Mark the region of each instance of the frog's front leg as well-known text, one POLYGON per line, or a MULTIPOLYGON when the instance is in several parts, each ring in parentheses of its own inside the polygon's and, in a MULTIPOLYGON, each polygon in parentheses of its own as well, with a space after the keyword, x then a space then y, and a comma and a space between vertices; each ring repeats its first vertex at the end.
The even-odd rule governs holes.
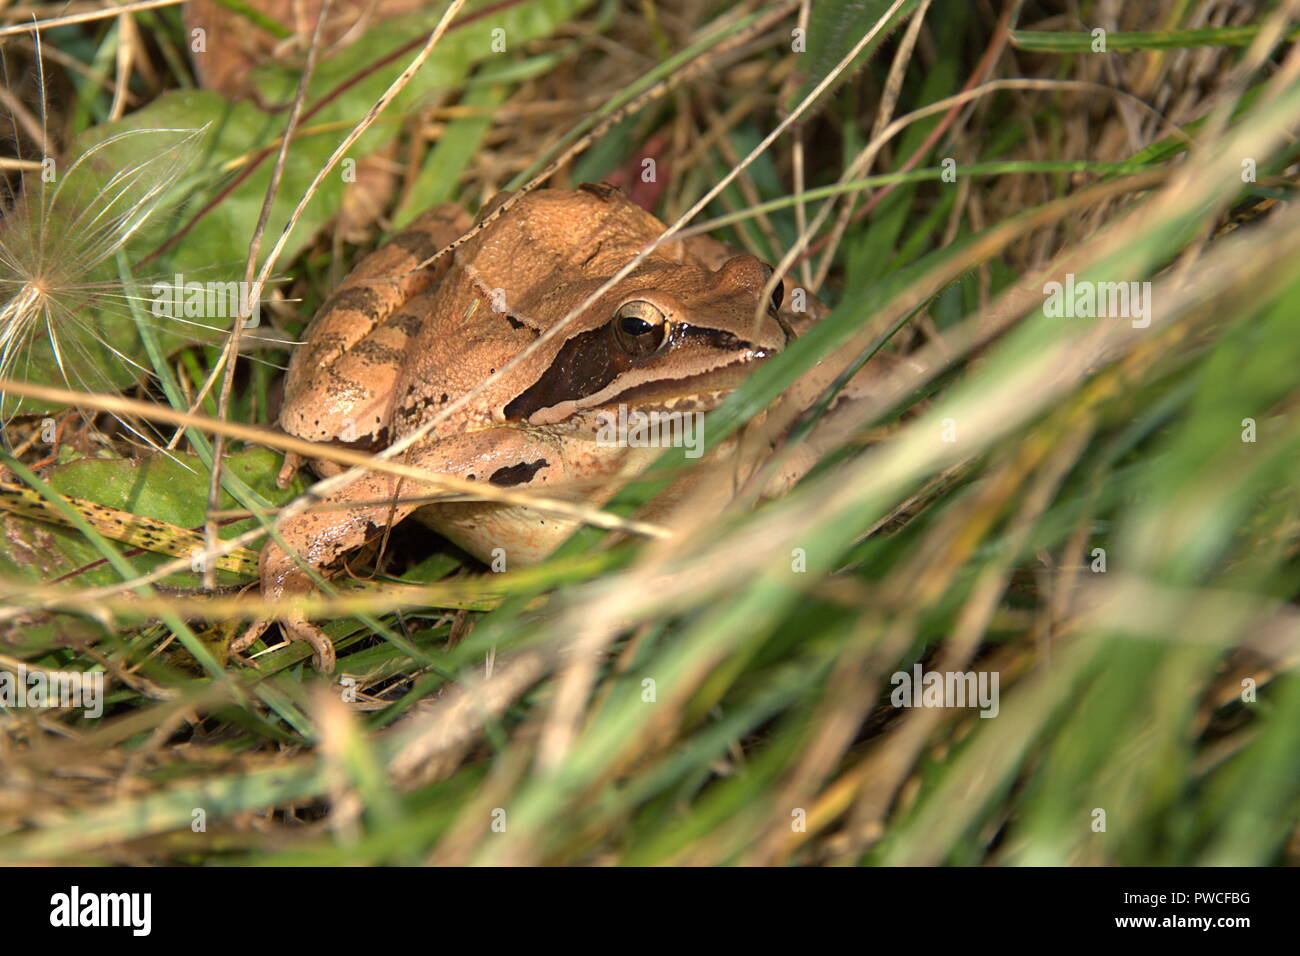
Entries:
MULTIPOLYGON (((316 587, 304 565, 323 574, 349 551, 359 547, 376 534, 408 516, 419 505, 398 500, 399 492, 407 499, 420 493, 406 491, 413 484, 407 480, 399 490, 399 477, 371 471, 321 502, 326 507, 296 515, 279 524, 278 533, 293 554, 270 539, 262 549, 259 564, 262 598, 279 603, 311 593, 316 587)), ((288 639, 308 642, 314 650, 313 663, 317 669, 329 674, 334 669, 336 657, 330 637, 299 613, 281 619, 281 627, 288 639)), ((237 654, 248 648, 261 634, 268 622, 257 622, 231 643, 230 650, 237 654)))
MULTIPOLYGON (((437 484, 370 471, 322 500, 322 507, 287 518, 278 525, 278 533, 290 550, 269 539, 262 549, 259 566, 262 596, 269 601, 290 601, 316 589, 307 567, 323 576, 348 553, 429 504, 427 497, 441 490, 437 484)), ((535 484, 561 485, 573 478, 572 465, 560 447, 522 429, 505 426, 440 437, 426 446, 415 446, 403 461, 428 473, 443 474, 505 486, 516 485, 521 474, 527 473, 535 484)), ((335 667, 335 653, 328 635, 297 612, 281 618, 281 627, 288 638, 307 642, 314 648, 314 665, 327 674, 335 667)), ((246 651, 265 629, 268 623, 259 621, 230 644, 232 653, 246 651)))

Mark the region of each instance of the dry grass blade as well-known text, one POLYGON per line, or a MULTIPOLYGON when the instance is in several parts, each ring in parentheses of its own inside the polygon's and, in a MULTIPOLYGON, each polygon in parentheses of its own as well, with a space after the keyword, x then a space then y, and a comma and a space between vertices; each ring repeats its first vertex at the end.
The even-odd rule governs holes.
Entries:
POLYGON ((38 30, 45 30, 101 20, 121 16, 140 11, 178 5, 185 0, 135 0, 121 5, 115 4, 81 12, 12 26, 0 27, 0 37, 28 32, 34 28, 38 30))

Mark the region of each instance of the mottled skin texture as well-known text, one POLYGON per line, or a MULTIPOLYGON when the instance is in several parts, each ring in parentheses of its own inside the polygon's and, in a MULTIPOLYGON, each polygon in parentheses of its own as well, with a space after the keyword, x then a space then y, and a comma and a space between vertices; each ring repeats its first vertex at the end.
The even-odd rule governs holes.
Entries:
MULTIPOLYGON (((665 226, 610 186, 534 192, 430 269, 408 275, 413 266, 462 235, 471 222, 457 206, 438 206, 356 267, 311 323, 290 365, 280 426, 297 437, 377 450, 419 427, 452 401, 476 389, 662 233, 665 226)), ((641 470, 660 450, 601 446, 594 441, 596 413, 624 402, 643 411, 711 409, 757 361, 783 348, 787 337, 769 309, 758 308, 770 268, 751 256, 729 256, 720 243, 668 243, 565 327, 566 332, 472 399, 407 452, 402 461, 426 470, 600 503, 618 488, 614 478, 641 470), (662 344, 645 353, 646 335, 617 334, 614 326, 629 303, 661 320, 662 344)), ((260 564, 263 595, 275 601, 313 587, 298 561, 325 572, 346 554, 417 510, 418 505, 393 499, 429 494, 433 489, 372 472, 330 496, 329 504, 346 506, 295 515, 279 528, 298 560, 272 541, 263 548, 260 564)), ((572 532, 572 525, 523 508, 472 502, 423 505, 420 518, 484 561, 499 547, 511 566, 542 560, 572 532)), ((318 668, 333 670, 334 649, 322 631, 306 620, 292 619, 283 626, 290 637, 312 643, 318 668)), ((262 628, 251 628, 233 649, 248 647, 262 628)), ((313 463, 320 474, 338 473, 338 466, 313 463)))

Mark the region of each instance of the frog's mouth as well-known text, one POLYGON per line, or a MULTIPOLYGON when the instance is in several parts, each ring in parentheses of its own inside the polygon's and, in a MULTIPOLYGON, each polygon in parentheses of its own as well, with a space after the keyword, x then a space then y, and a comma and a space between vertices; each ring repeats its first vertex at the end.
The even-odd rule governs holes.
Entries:
POLYGON ((693 411, 708 412, 719 406, 723 400, 752 375, 756 367, 765 360, 767 356, 760 355, 755 357, 694 375, 639 384, 601 401, 597 406, 586 408, 583 412, 616 411, 621 405, 631 411, 671 413, 693 411))

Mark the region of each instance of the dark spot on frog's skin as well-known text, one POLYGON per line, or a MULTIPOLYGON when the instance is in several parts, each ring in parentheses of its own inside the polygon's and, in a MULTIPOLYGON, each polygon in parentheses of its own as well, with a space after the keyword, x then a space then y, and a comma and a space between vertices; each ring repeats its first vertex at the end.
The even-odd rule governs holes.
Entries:
POLYGON ((490 483, 501 486, 512 486, 521 484, 531 480, 540 469, 548 465, 548 461, 544 458, 531 462, 521 462, 515 465, 499 468, 489 478, 490 483))
POLYGON ((378 365, 397 366, 402 363, 404 356, 402 351, 392 348, 372 339, 365 339, 352 348, 351 354, 356 357, 378 365))
POLYGON ((442 393, 439 400, 441 404, 445 404, 448 400, 448 393, 442 393))
POLYGON ((534 338, 540 337, 540 331, 530 326, 518 319, 514 316, 506 313, 505 316, 512 328, 520 330, 525 330, 531 333, 534 338))
POLYGON ((389 428, 383 427, 376 434, 360 436, 351 443, 335 437, 331 443, 337 446, 358 451, 374 452, 386 448, 389 443, 389 428))
POLYGON ((378 320, 380 313, 380 305, 379 298, 374 291, 363 287, 352 287, 343 289, 335 293, 323 307, 322 312, 334 310, 346 309, 359 312, 372 321, 378 320))
POLYGON ((398 414, 401 417, 409 420, 418 418, 421 411, 435 404, 435 400, 430 394, 419 398, 413 399, 408 398, 402 405, 398 414))
POLYGON ((400 311, 391 315, 383 321, 382 326, 395 329, 408 338, 413 338, 418 335, 424 324, 423 320, 419 315, 408 312, 400 311))
POLYGON ((412 229, 398 235, 392 240, 392 244, 413 256, 418 261, 424 261, 439 252, 442 247, 434 238, 425 231, 420 229, 412 229))
POLYGON ((341 335, 337 333, 322 333, 313 337, 307 346, 311 351, 311 355, 318 356, 335 355, 345 349, 348 341, 341 335))

